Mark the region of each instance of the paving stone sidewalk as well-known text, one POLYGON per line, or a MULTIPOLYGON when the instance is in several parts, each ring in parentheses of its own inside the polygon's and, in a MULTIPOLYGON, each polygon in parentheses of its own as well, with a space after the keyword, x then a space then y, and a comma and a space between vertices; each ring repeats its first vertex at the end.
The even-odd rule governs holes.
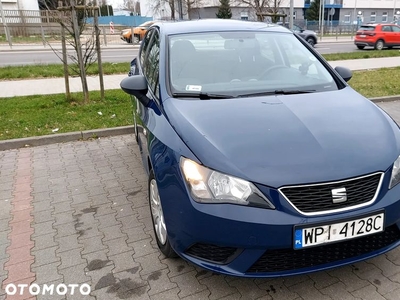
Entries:
MULTIPOLYGON (((353 265, 308 275, 271 279, 246 279, 213 274, 187 263, 181 259, 165 259, 158 250, 153 235, 150 214, 147 201, 147 179, 142 167, 139 151, 132 135, 122 135, 113 137, 10 150, 0 152, 0 199, 2 206, 0 213, 0 276, 3 285, 0 291, 0 299, 6 299, 5 283, 46 284, 88 284, 91 289, 90 295, 84 296, 80 294, 61 296, 40 295, 31 298, 29 294, 10 296, 7 299, 171 299, 230 299, 345 300, 349 299, 400 300, 400 248, 370 260, 353 265)), ((400 102, 388 102, 379 104, 400 123, 400 102)))

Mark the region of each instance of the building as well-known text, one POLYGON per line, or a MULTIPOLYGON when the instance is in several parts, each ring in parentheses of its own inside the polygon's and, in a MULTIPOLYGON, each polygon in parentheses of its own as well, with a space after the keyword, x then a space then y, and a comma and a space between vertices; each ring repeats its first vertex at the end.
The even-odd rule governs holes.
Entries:
POLYGON ((0 0, 3 10, 39 10, 39 8, 38 1, 28 0, 0 0))
MULTIPOLYGON (((328 24, 343 25, 352 25, 362 23, 375 22, 390 23, 400 18, 400 0, 325 0, 324 6, 325 8, 324 18, 328 24)), ((219 0, 197 0, 189 13, 184 8, 184 19, 211 18, 215 18, 218 10, 219 0)), ((170 15, 170 9, 167 1, 163 0, 141 0, 142 15, 152 17, 155 19, 167 19, 170 15), (154 8, 156 2, 158 9, 154 8)), ((253 20, 257 20, 256 15, 254 10, 240 2, 240 0, 231 0, 232 19, 253 20)), ((304 24, 306 21, 306 11, 314 0, 294 0, 294 17, 295 22, 304 24)), ((290 0, 281 0, 278 12, 289 15, 289 10, 290 0)), ((178 18, 178 12, 175 17, 178 18)))
POLYGON ((38 23, 42 22, 41 21, 38 1, 28 0, 0 0, 1 6, 1 10, 0 23, 13 24, 38 23))

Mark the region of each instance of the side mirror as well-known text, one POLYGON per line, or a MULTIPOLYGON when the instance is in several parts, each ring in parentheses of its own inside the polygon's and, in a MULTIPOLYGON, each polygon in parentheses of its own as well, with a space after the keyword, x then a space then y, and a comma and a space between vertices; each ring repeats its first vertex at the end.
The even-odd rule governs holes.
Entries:
POLYGON ((343 67, 337 66, 336 68, 335 66, 335 70, 346 82, 349 81, 352 77, 352 71, 350 69, 343 67))
POLYGON ((146 96, 148 89, 147 81, 143 75, 132 75, 134 76, 127 77, 122 80, 120 84, 121 89, 128 94, 135 96, 146 108, 150 105, 150 99, 146 96))

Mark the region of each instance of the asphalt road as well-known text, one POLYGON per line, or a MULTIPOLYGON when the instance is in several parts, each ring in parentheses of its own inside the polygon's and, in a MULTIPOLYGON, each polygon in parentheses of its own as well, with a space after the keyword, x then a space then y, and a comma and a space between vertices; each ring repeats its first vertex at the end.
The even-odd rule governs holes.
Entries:
POLYGON ((369 51, 367 50, 358 50, 352 41, 348 41, 344 42, 345 41, 333 42, 326 42, 320 41, 315 47, 316 50, 322 54, 337 53, 348 52, 369 51))
MULTIPOLYGON (((0 60, 0 66, 30 65, 39 64, 46 64, 61 63, 60 59, 57 56, 50 48, 47 49, 31 51, 22 50, 24 51, 17 50, 1 51, 0 60)), ((102 53, 102 58, 103 62, 109 62, 113 63, 122 62, 128 62, 137 55, 138 48, 127 44, 122 44, 115 48, 103 48, 102 53)), ((373 50, 358 50, 355 46, 352 41, 324 42, 322 41, 317 44, 315 49, 322 54, 346 52, 360 52, 373 50)))
MULTIPOLYGON (((56 54, 50 49, 42 49, 44 50, 26 51, 13 50, 7 51, 2 51, 0 55, 0 66, 34 65, 39 64, 48 64, 61 63, 61 61, 56 54)), ((129 62, 136 56, 138 52, 138 48, 128 47, 124 47, 119 49, 102 49, 102 61, 115 63, 120 62, 129 62)), ((61 53, 57 53, 58 55, 62 55, 61 53)), ((73 53, 71 50, 69 53, 73 53)))
MULTIPOLYGON (((48 48, 41 50, 7 50, 1 51, 0 67, 8 66, 27 65, 61 63, 61 60, 57 56, 50 48, 48 48)), ((109 62, 113 63, 122 62, 129 62, 137 55, 138 47, 126 44, 110 45, 109 48, 105 47, 102 50, 102 58, 103 62, 109 62)), ((319 41, 315 48, 318 52, 322 54, 349 52, 365 52, 373 50, 371 47, 365 50, 358 50, 354 45, 352 41, 347 41, 329 42, 319 41)), ((61 56, 61 52, 57 54, 61 56)))

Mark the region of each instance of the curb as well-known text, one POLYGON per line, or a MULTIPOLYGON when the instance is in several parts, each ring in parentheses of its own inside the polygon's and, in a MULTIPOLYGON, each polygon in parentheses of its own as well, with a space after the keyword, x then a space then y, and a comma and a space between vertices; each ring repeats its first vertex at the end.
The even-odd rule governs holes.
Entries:
MULTIPOLYGON (((133 124, 128 126, 124 126, 112 128, 91 130, 49 135, 40 136, 8 140, 0 141, 0 151, 45 145, 56 143, 60 143, 71 142, 81 140, 86 140, 104 137, 121 135, 130 134, 134 134, 134 128, 133 124)), ((400 95, 394 95, 396 96, 391 96, 370 98, 371 101, 375 103, 385 102, 400 101, 400 95)))
POLYGON ((114 136, 134 133, 134 126, 122 126, 120 127, 111 128, 103 129, 97 129, 93 130, 81 131, 59 134, 39 136, 25 138, 15 139, 0 141, 0 151, 22 148, 38 146, 51 144, 56 143, 61 143, 92 139, 103 137, 114 136))
POLYGON ((394 96, 390 96, 378 97, 370 98, 371 101, 375 103, 384 102, 389 102, 396 101, 400 100, 400 95, 396 95, 394 96))
MULTIPOLYGON (((10 52, 14 51, 25 52, 46 51, 53 51, 52 47, 46 46, 35 46, 35 48, 29 48, 29 46, 25 45, 21 46, 15 45, 13 47, 9 48, 5 48, 0 45, 0 53, 3 52, 10 52)), ((101 48, 102 50, 115 49, 123 50, 126 49, 139 49, 140 45, 141 44, 133 45, 128 44, 126 45, 107 45, 109 46, 102 45, 101 48)), ((60 46, 57 46, 53 48, 56 50, 60 51, 62 50, 60 46)), ((67 47, 68 48, 66 49, 71 51, 75 49, 67 47)))

